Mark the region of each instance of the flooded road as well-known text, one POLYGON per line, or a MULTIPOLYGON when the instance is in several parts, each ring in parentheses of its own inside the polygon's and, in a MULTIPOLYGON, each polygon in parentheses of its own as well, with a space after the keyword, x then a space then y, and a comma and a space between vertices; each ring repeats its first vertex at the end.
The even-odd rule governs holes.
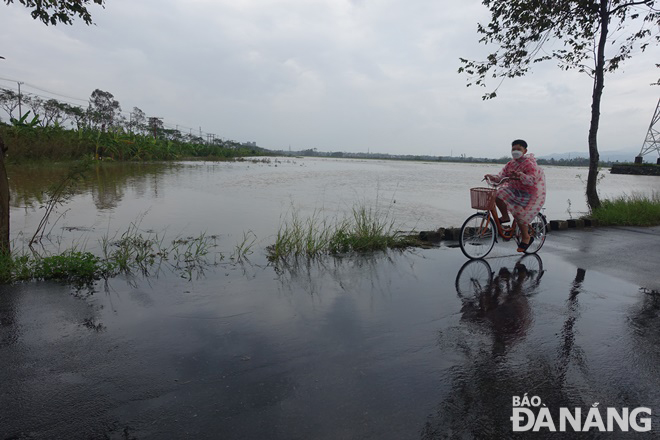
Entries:
MULTIPOLYGON (((291 439, 516 438, 511 421, 513 396, 538 396, 556 417, 560 407, 581 408, 585 416, 595 402, 604 408, 651 408, 652 432, 628 432, 630 438, 650 438, 660 430, 660 298, 629 282, 581 268, 552 252, 521 258, 504 245, 493 259, 467 262, 458 249, 445 247, 417 251, 314 261, 286 267, 251 264, 220 267, 192 281, 173 276, 144 280, 111 280, 90 297, 73 297, 68 288, 44 282, 0 288, 0 415, 0 438, 174 438, 291 439)), ((600 438, 604 434, 593 428, 578 438, 600 438)), ((563 438, 560 434, 541 429, 542 438, 563 438)))
MULTIPOLYGON (((588 432, 564 434, 540 427, 540 438, 620 438, 625 423, 625 438, 655 438, 660 430, 660 296, 654 291, 658 277, 650 271, 660 243, 660 230, 583 232, 577 236, 550 234, 538 257, 516 255, 513 244, 498 244, 488 260, 468 262, 458 248, 445 244, 438 248, 305 260, 276 265, 266 261, 264 249, 292 201, 305 213, 322 207, 335 214, 361 197, 370 202, 382 201, 407 223, 456 218, 469 214, 466 189, 488 166, 422 171, 434 165, 311 161, 302 163, 161 165, 102 177, 86 186, 65 206, 71 210, 54 226, 49 246, 56 248, 78 232, 91 244, 98 235, 126 224, 145 210, 143 229, 220 233, 228 252, 245 229, 253 230, 260 242, 242 263, 225 258, 214 265, 185 274, 163 270, 149 276, 119 277, 97 283, 91 291, 45 282, 0 286, 0 439, 153 439, 186 438, 261 439, 366 439, 527 438, 532 431, 513 432, 514 398, 535 397, 534 415, 547 408, 559 431, 559 409, 581 410, 580 426, 594 424, 588 432), (613 426, 614 433, 607 433, 609 409, 621 413, 647 407, 613 426), (434 179, 452 179, 462 188, 434 186, 434 179), (593 408, 601 408, 603 431, 590 415, 593 408)), ((17 244, 34 225, 39 189, 16 191, 11 219, 17 244)), ((580 194, 567 184, 575 170, 547 171, 557 190, 580 194)), ((558 201, 547 210, 562 211, 558 201)))

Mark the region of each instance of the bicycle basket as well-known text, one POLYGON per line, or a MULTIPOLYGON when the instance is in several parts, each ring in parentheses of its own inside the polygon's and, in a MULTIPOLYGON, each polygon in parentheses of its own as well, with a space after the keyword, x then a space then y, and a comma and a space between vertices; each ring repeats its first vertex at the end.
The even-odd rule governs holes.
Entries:
POLYGON ((473 209, 484 210, 489 210, 492 206, 495 200, 495 189, 491 188, 471 188, 470 191, 471 200, 471 204, 473 209))

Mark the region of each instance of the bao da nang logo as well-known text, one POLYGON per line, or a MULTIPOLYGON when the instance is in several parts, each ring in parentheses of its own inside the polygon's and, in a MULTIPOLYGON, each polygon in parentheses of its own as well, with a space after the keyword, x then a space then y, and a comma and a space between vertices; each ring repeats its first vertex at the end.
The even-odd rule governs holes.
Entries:
POLYGON ((553 417, 549 410, 537 395, 529 398, 526 393, 523 397, 513 395, 513 413, 511 419, 514 432, 534 431, 559 432, 585 432, 589 431, 612 432, 647 432, 652 430, 651 409, 646 407, 630 408, 602 408, 597 401, 587 411, 580 408, 559 408, 559 413, 553 417))

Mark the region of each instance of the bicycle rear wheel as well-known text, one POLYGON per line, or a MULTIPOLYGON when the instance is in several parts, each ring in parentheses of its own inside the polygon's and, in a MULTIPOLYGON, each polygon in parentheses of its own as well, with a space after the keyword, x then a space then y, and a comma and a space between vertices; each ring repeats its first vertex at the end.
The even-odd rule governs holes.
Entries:
POLYGON ((460 230, 459 244, 461 249, 465 256, 472 259, 484 258, 493 248, 495 241, 495 226, 487 213, 476 213, 467 218, 460 230))
MULTIPOLYGON (((534 240, 525 252, 528 254, 534 254, 538 252, 544 244, 548 231, 547 220, 543 214, 539 213, 533 219, 529 226, 529 230, 530 236, 534 237, 534 240)), ((516 232, 516 241, 519 246, 522 241, 519 228, 516 232)))
POLYGON ((524 271, 526 278, 522 284, 522 291, 527 294, 532 293, 536 287, 540 284, 540 280, 544 273, 543 264, 541 258, 536 254, 524 254, 516 263, 514 270, 517 271, 524 271))

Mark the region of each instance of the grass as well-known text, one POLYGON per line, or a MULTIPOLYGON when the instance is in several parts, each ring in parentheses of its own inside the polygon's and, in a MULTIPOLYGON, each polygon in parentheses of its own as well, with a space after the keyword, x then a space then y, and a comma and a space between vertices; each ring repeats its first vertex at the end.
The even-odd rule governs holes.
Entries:
POLYGON ((358 205, 353 207, 351 215, 333 222, 324 217, 320 211, 315 211, 310 217, 302 219, 296 210, 292 210, 289 216, 281 226, 276 237, 275 243, 267 248, 268 258, 272 261, 277 261, 300 257, 314 258, 326 254, 334 255, 351 252, 365 252, 412 246, 415 239, 397 230, 389 212, 383 212, 375 208, 358 205))
POLYGON ((620 226, 649 226, 660 225, 660 192, 653 192, 650 196, 637 194, 625 195, 612 199, 606 199, 602 201, 601 207, 595 210, 591 213, 590 217, 598 220, 601 225, 620 226))
POLYGON ((36 256, 25 254, 17 256, 9 254, 0 254, 0 282, 11 282, 37 280, 56 280, 70 282, 77 285, 87 284, 99 278, 107 269, 106 263, 94 255, 88 252, 72 250, 67 250, 61 254, 49 256, 36 256))
POLYGON ((252 249, 257 240, 257 236, 252 231, 248 231, 243 233, 243 240, 235 246, 234 252, 232 254, 230 258, 232 261, 239 262, 243 262, 244 259, 247 260, 247 255, 252 254, 252 249))
POLYGON ((178 238, 166 243, 165 238, 155 233, 146 233, 141 231, 138 224, 132 223, 119 237, 102 237, 101 242, 101 255, 96 255, 83 249, 69 249, 55 255, 41 255, 33 251, 13 252, 9 254, 0 254, 0 283, 41 280, 54 280, 63 281, 79 286, 90 285, 100 279, 106 279, 120 275, 132 276, 138 274, 146 276, 153 275, 165 268, 191 279, 193 273, 203 271, 205 267, 215 264, 224 257, 217 252, 213 260, 209 259, 212 249, 216 247, 217 236, 202 234, 196 237, 178 238))

